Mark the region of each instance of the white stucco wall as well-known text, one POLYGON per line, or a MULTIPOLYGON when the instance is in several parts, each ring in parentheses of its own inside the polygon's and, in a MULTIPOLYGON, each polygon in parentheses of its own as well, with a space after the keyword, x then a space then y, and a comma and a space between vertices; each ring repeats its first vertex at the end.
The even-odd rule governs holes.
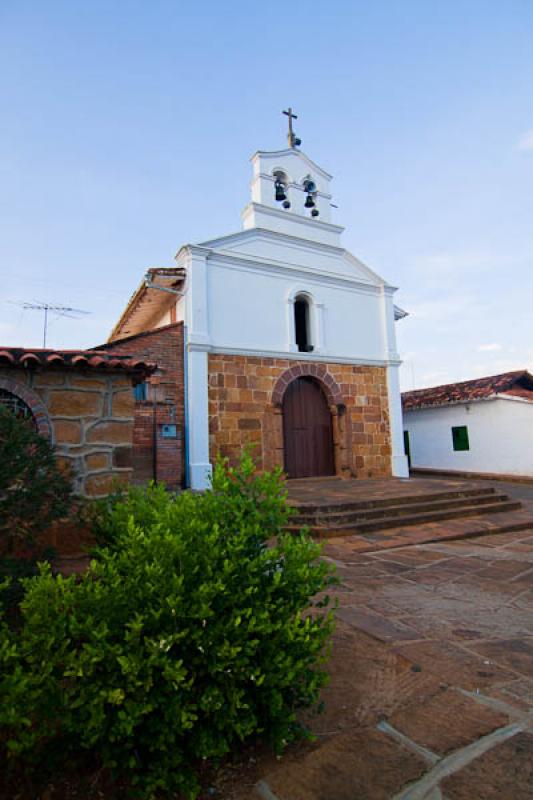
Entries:
POLYGON ((385 330, 382 323, 381 308, 383 301, 379 288, 369 291, 355 285, 335 286, 329 285, 319 275, 293 276, 288 272, 277 274, 265 267, 243 270, 238 263, 229 265, 218 261, 216 255, 209 259, 208 276, 209 335, 211 345, 216 348, 242 349, 276 353, 287 353, 295 350, 292 300, 299 291, 309 294, 316 308, 313 342, 314 354, 353 360, 382 360, 386 358, 385 330))
POLYGON ((450 406, 415 410, 404 413, 404 427, 409 433, 412 466, 416 467, 517 475, 533 476, 533 404, 517 399, 496 398, 490 400, 450 406), (451 427, 467 425, 470 449, 466 451, 453 451, 451 427))

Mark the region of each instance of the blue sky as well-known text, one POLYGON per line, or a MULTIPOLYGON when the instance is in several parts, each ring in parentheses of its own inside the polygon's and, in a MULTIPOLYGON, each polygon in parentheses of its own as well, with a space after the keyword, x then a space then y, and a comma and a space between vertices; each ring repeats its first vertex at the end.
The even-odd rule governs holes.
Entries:
POLYGON ((400 289, 396 301, 411 313, 398 327, 404 389, 533 366, 532 308, 533 270, 533 3, 528 0, 373 1, 241 2, 36 2, 0 0, 0 345, 40 346, 42 319, 13 303, 24 301, 54 302, 92 311, 82 319, 51 319, 49 344, 56 347, 87 347, 103 341, 148 266, 170 266, 179 245, 238 230, 250 180, 249 156, 256 150, 284 147, 285 123, 280 110, 291 104, 300 116, 296 128, 307 154, 335 175, 336 221, 346 226, 344 245, 400 289))

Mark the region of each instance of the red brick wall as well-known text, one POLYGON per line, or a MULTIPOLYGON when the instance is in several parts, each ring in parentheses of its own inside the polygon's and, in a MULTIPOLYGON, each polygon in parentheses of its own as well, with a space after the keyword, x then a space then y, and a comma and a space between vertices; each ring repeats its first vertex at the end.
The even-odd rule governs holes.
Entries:
POLYGON ((142 483, 154 478, 154 407, 155 412, 157 479, 164 482, 171 488, 181 487, 184 480, 184 398, 183 323, 179 322, 107 344, 106 348, 116 352, 131 354, 156 363, 161 373, 156 387, 149 383, 147 401, 135 402, 133 444, 133 482, 142 483), (162 428, 163 424, 175 424, 177 428, 177 438, 162 438, 162 428))

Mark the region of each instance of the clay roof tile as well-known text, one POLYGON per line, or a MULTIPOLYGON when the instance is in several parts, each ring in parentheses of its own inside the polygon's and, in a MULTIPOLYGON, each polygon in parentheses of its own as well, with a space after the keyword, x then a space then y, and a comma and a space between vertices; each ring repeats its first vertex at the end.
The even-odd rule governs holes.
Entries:
POLYGON ((12 353, 6 350, 1 350, 0 353, 0 359, 2 359, 6 360, 10 363, 15 363, 15 358, 12 353))
POLYGON ((533 376, 526 370, 520 370, 461 382, 405 392, 402 395, 402 403, 404 411, 428 407, 469 402, 492 398, 496 395, 511 394, 533 402, 533 376))
POLYGON ((119 370, 131 374, 135 374, 137 378, 146 376, 155 371, 157 364, 120 353, 115 353, 105 350, 58 350, 34 348, 30 349, 14 347, 0 348, 0 363, 3 367, 50 368, 55 368, 85 370, 119 370))

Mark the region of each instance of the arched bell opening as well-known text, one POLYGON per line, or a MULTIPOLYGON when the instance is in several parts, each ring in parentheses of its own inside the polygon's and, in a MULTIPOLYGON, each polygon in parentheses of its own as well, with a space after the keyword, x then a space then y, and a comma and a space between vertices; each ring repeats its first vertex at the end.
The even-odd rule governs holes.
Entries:
POLYGON ((284 209, 289 209, 291 205, 289 197, 289 187, 290 181, 288 175, 282 170, 276 170, 273 172, 274 184, 274 198, 277 203, 281 203, 284 209))

